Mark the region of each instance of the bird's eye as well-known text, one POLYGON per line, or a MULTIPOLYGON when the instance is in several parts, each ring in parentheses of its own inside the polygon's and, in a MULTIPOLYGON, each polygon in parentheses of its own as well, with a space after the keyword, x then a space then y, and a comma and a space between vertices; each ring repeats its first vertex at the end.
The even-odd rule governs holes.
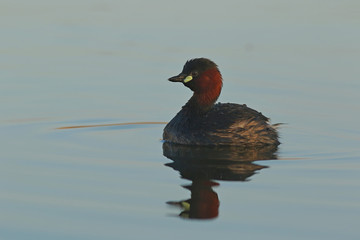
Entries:
POLYGON ((196 71, 194 71, 190 74, 194 77, 196 77, 200 74, 196 71))

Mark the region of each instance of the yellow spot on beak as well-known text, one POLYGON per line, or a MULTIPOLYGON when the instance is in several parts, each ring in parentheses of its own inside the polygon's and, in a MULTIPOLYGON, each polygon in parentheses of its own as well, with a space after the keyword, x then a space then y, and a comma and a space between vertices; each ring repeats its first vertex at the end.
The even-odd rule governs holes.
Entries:
POLYGON ((181 206, 182 206, 184 210, 189 211, 190 211, 190 204, 189 203, 185 201, 181 201, 181 206))
POLYGON ((189 75, 182 81, 185 83, 189 82, 194 78, 190 75, 189 75))

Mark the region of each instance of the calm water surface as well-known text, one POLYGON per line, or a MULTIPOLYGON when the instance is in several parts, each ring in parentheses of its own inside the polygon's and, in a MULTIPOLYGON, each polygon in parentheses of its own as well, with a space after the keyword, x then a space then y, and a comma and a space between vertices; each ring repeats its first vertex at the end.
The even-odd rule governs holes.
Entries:
POLYGON ((228 238, 263 239, 359 239, 360 205, 360 94, 360 32, 359 1, 225 1, 210 4, 203 1, 171 3, 167 1, 57 1, 5 1, 0 2, 0 112, 0 207, 0 239, 175 239, 194 238, 219 239, 228 238), (169 121, 192 94, 183 85, 166 82, 167 78, 180 72, 186 59, 200 56, 209 57, 219 65, 224 78, 224 87, 219 101, 245 103, 271 117, 272 121, 286 123, 280 130, 282 144, 276 149, 266 149, 256 152, 247 150, 182 148, 161 143, 163 124, 145 124, 102 126, 85 128, 57 129, 68 126, 169 121))

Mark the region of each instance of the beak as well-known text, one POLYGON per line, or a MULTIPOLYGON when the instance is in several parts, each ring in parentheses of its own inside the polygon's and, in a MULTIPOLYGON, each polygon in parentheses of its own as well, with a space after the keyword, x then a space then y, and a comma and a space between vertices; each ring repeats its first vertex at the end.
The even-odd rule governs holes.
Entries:
POLYGON ((186 74, 180 73, 179 75, 169 78, 168 80, 172 82, 183 82, 184 80, 187 76, 186 74))

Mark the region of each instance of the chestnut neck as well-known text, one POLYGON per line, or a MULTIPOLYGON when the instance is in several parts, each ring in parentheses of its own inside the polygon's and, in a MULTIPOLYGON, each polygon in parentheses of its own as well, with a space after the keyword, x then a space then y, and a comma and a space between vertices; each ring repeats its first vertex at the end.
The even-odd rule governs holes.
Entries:
POLYGON ((194 91, 193 95, 189 100, 184 107, 191 109, 189 110, 198 114, 203 114, 209 111, 212 107, 218 98, 221 92, 222 86, 222 78, 221 74, 217 68, 213 68, 206 71, 202 73, 200 77, 196 79, 197 83, 193 90, 194 91))

